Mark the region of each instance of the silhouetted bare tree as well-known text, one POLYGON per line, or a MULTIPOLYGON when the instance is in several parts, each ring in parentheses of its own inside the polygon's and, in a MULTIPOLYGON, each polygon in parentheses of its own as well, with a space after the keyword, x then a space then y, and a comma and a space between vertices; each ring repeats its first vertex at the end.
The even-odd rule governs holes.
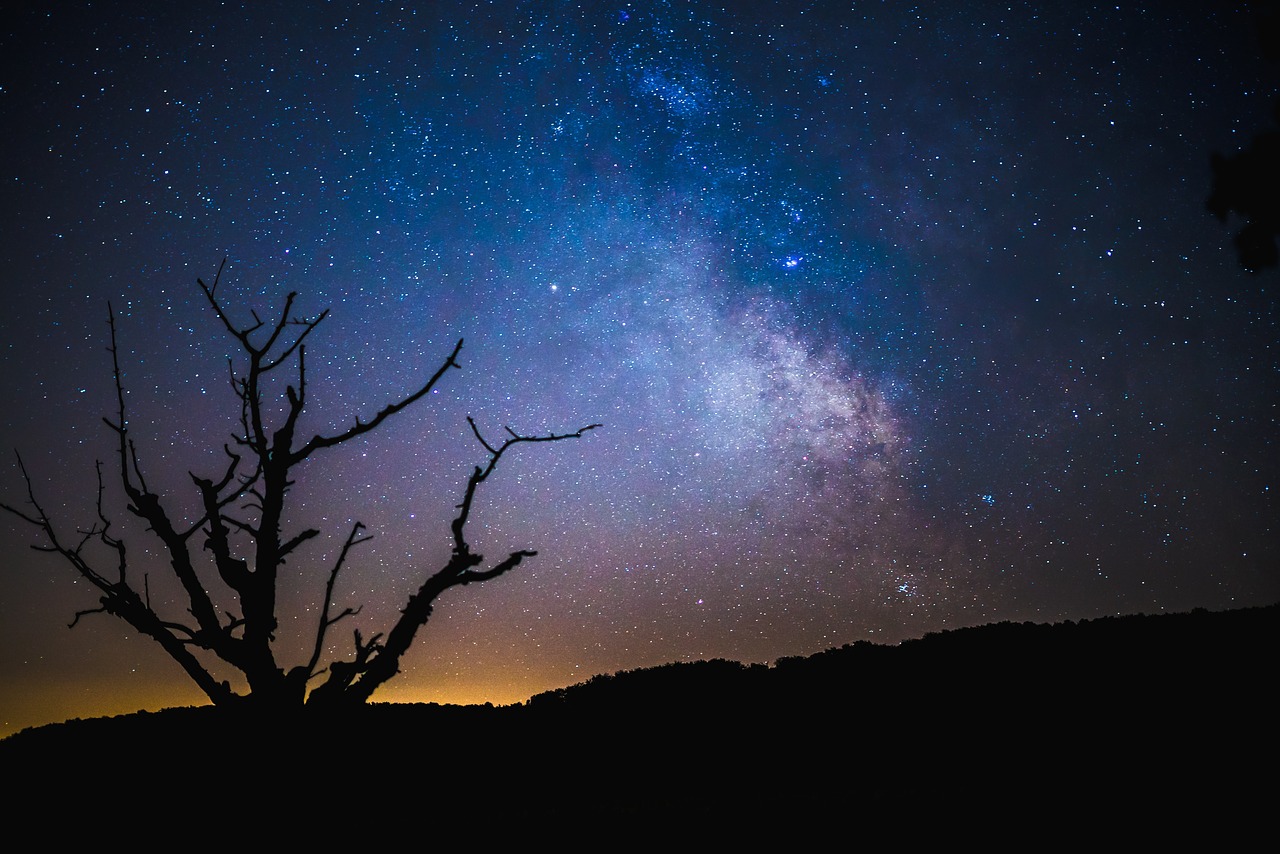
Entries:
POLYGON ((426 576, 388 631, 366 638, 356 629, 353 658, 320 666, 328 630, 360 609, 334 609, 334 589, 352 548, 368 540, 363 524, 355 523, 329 570, 309 661, 287 668, 278 660, 274 644, 277 627, 277 587, 281 566, 299 547, 320 533, 313 528, 287 534, 282 527, 294 469, 317 453, 361 437, 428 394, 451 368, 458 368, 461 339, 431 377, 414 392, 340 433, 300 440, 295 433, 307 400, 306 340, 329 313, 302 320, 292 315, 296 293, 289 293, 277 320, 269 324, 253 314, 254 323, 240 327, 230 319, 217 293, 225 260, 212 284, 197 283, 218 319, 238 344, 248 363, 231 369, 231 382, 240 405, 238 436, 224 448, 228 461, 223 472, 211 479, 189 474, 202 511, 198 519, 184 522, 173 516, 171 500, 148 487, 129 431, 114 314, 108 307, 112 361, 117 402, 116 418, 104 420, 116 436, 115 463, 129 510, 162 544, 171 571, 184 592, 187 616, 179 620, 163 615, 152 602, 144 575, 140 588, 123 539, 114 534, 104 506, 103 464, 97 464, 97 522, 87 530, 64 537, 39 501, 29 473, 19 458, 28 498, 26 509, 0 506, 41 531, 44 541, 32 547, 59 555, 100 592, 100 607, 76 613, 72 626, 88 613, 114 614, 159 644, 218 706, 248 701, 265 707, 316 706, 333 708, 360 704, 398 672, 400 660, 430 616, 437 597, 452 587, 490 580, 511 571, 536 551, 518 550, 485 568, 483 556, 472 551, 465 534, 478 488, 491 476, 502 457, 516 445, 578 438, 599 425, 592 424, 571 432, 529 436, 507 429, 501 442, 488 441, 468 415, 470 430, 489 458, 471 472, 452 521, 452 552, 443 566, 426 576), (264 404, 263 379, 272 372, 295 363, 297 382, 287 386, 281 415, 264 404), (249 689, 241 694, 205 666, 209 654, 242 673, 249 689), (215 572, 239 611, 219 605, 207 577, 215 572), (100 567, 94 544, 106 547, 111 568, 100 567))

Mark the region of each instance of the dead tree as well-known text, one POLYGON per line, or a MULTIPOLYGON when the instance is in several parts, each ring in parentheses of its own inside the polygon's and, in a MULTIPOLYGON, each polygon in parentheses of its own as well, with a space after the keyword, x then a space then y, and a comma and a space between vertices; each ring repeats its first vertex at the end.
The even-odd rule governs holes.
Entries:
POLYGON ((223 266, 211 285, 196 280, 210 307, 238 345, 247 364, 231 366, 231 383, 240 404, 239 426, 232 443, 224 446, 228 464, 216 477, 189 476, 199 501, 200 518, 183 522, 171 513, 172 501, 150 488, 140 466, 126 413, 115 317, 109 306, 110 347, 117 402, 116 417, 103 419, 115 436, 115 465, 129 510, 159 542, 185 598, 185 617, 176 620, 152 603, 144 576, 140 587, 123 538, 115 535, 104 505, 103 463, 98 463, 97 521, 87 529, 65 536, 38 500, 31 476, 18 458, 27 491, 26 507, 0 506, 40 531, 43 541, 32 547, 58 555, 99 592, 99 607, 77 613, 71 626, 90 613, 114 614, 160 645, 216 705, 252 704, 275 708, 305 705, 332 708, 360 704, 398 672, 400 661, 428 620, 438 597, 452 587, 490 580, 513 570, 536 551, 516 550, 488 567, 466 540, 466 527, 479 487, 492 475, 503 456, 516 445, 579 438, 597 423, 566 433, 526 436, 508 428, 501 442, 488 441, 468 415, 469 428, 488 460, 471 471, 451 526, 453 548, 445 564, 426 576, 389 629, 366 638, 356 629, 352 658, 321 665, 327 633, 339 622, 358 613, 359 608, 334 609, 338 578, 353 548, 369 539, 361 522, 355 523, 329 570, 311 654, 306 662, 285 666, 273 647, 277 625, 277 587, 281 565, 320 531, 284 532, 282 525, 294 470, 314 455, 359 438, 427 395, 458 362, 462 340, 420 388, 340 433, 299 439, 296 428, 307 401, 306 341, 329 312, 306 320, 292 316, 296 293, 289 293, 277 320, 269 325, 254 313, 251 325, 239 326, 229 317, 217 293, 223 266), (264 400, 264 377, 290 364, 296 365, 296 385, 286 385, 283 407, 273 420, 264 400), (242 674, 248 691, 239 691, 208 668, 210 655, 242 674), (210 593, 214 574, 227 589, 222 597, 210 593), (110 568, 100 566, 101 545, 106 547, 110 568))

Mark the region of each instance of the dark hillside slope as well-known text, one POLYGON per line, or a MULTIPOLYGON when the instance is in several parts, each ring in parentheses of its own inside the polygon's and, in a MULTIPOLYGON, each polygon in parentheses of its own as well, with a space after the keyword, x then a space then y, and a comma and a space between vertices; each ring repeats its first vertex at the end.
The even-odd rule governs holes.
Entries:
POLYGON ((1109 618, 1060 625, 1000 624, 935 634, 893 647, 859 643, 763 668, 721 661, 674 665, 609 677, 532 698, 526 708, 571 743, 607 745, 600 753, 579 753, 591 779, 614 779, 621 790, 639 798, 655 788, 694 804, 710 790, 732 803, 787 809, 855 802, 872 811, 898 812, 905 803, 928 804, 931 809, 1016 811, 1026 820, 1065 813, 1079 821, 1107 814, 1126 823, 1174 815, 1189 826, 1226 811, 1237 821, 1255 806, 1273 800, 1276 751, 1275 655, 1278 607, 1227 612, 1109 618))
POLYGON ((94 782, 99 799, 116 796, 155 803, 178 797, 185 803, 250 791, 264 809, 283 793, 311 799, 347 786, 389 793, 393 808, 447 802, 451 811, 486 811, 495 793, 504 793, 503 819, 578 821, 623 816, 826 816, 900 817, 904 810, 930 815, 1015 816, 1023 824, 1114 821, 1236 827, 1273 806, 1276 751, 1275 654, 1278 606, 1229 612, 1101 619, 1053 626, 1007 623, 941 633, 892 647, 860 643, 766 666, 717 661, 677 664, 608 676, 536 696, 523 706, 499 708, 377 704, 341 718, 304 715, 264 719, 203 708, 68 723, 25 731, 0 743, 0 769, 33 797, 73 780, 94 782))

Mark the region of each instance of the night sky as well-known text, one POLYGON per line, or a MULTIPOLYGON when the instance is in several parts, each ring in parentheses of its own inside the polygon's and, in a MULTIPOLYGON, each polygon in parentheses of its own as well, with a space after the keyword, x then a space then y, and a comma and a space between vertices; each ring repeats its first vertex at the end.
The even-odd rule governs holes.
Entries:
MULTIPOLYGON (((285 568, 280 644, 290 662, 303 658, 329 567, 355 519, 376 538, 351 554, 335 603, 365 609, 330 634, 332 655, 351 654, 351 628, 385 632, 408 593, 449 554, 449 520, 471 467, 485 459, 465 416, 493 435, 605 425, 577 440, 514 449, 478 498, 469 540, 492 560, 526 547, 540 554, 501 579, 448 592, 398 676, 374 700, 510 703, 602 673, 713 656, 762 663, 866 639, 893 642, 932 631, 1004 620, 1047 621, 1270 604, 1280 598, 1277 272, 1244 273, 1225 226, 1206 211, 1212 151, 1237 152, 1270 123, 1280 74, 1260 56, 1250 10, 1225 2, 761 2, 193 3, 44 3, 5 12, 0 79, 3 329, 0 498, 16 505, 26 494, 12 449, 18 450, 54 520, 67 532, 94 521, 94 459, 112 460, 114 400, 105 316, 115 306, 131 425, 148 482, 191 519, 196 499, 187 471, 214 476, 239 415, 225 363, 236 350, 195 284, 228 259, 220 291, 238 320, 274 315, 291 289, 300 314, 332 313, 309 340, 307 433, 340 430, 420 386, 463 337, 462 363, 431 396, 362 440, 316 455, 299 470, 289 529, 323 529, 285 568)), ((68 622, 97 599, 63 562, 27 549, 37 533, 8 516, 0 524, 0 733, 55 720, 203 701, 203 696, 157 647, 108 615, 68 622)), ((116 489, 106 507, 159 602, 171 588, 158 550, 130 520, 116 489)))

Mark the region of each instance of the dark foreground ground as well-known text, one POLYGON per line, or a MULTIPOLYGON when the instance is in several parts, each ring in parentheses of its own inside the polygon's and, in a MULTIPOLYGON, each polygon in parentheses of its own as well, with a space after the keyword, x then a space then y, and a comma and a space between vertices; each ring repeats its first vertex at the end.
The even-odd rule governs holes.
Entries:
POLYGON ((344 717, 232 715, 205 707, 82 721, 28 730, 0 742, 0 768, 6 791, 0 811, 12 828, 57 804, 70 805, 53 826, 83 831, 74 817, 196 827, 229 843, 251 828, 269 827, 277 839, 336 840, 361 829, 398 828, 424 842, 446 826, 474 842, 533 833, 602 833, 601 846, 647 838, 751 838, 752 834, 863 842, 899 847, 963 841, 997 847, 1054 848, 1069 841, 1149 846, 1164 841, 1238 848, 1275 840, 1280 793, 1277 781, 1276 632, 1279 607, 1213 613, 1115 618, 1051 626, 1007 623, 934 635, 891 648, 862 643, 764 667, 717 661, 667 666, 596 679, 507 708, 376 704, 344 717))

